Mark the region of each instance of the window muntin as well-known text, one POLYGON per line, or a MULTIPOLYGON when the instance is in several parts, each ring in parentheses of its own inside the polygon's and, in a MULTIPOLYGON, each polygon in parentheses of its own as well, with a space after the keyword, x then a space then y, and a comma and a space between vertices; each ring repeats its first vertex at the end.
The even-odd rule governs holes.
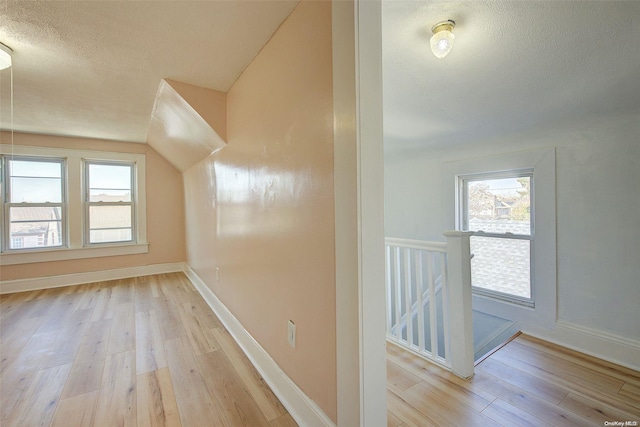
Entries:
MULTIPOLYGON (((0 266, 55 261, 148 253, 148 245, 146 237, 146 190, 145 155, 136 153, 97 151, 31 146, 0 144, 0 206, 0 266), (63 231, 64 245, 56 247, 43 247, 44 239, 39 237, 38 247, 24 250, 15 250, 9 249, 12 245, 9 235, 10 230, 6 197, 8 159, 27 158, 31 160, 43 160, 60 159, 64 160, 63 187, 63 231), (98 163, 129 163, 134 165, 135 174, 134 179, 134 227, 131 241, 88 245, 88 239, 85 235, 87 226, 85 200, 86 181, 84 163, 86 159, 94 160, 98 163)), ((15 240, 14 248, 23 243, 23 238, 15 240)))
POLYGON ((5 250, 9 251, 14 250, 62 247, 66 245, 66 231, 65 164, 64 159, 46 158, 48 159, 24 157, 7 156, 3 158, 5 174, 4 203, 4 213, 5 223, 3 245, 5 250))
POLYGON ((103 243, 126 242, 133 242, 135 238, 135 196, 134 192, 135 186, 135 164, 130 162, 102 162, 85 160, 85 197, 86 211, 85 242, 90 245, 103 243))
POLYGON ((471 262, 472 285, 476 293, 533 306, 533 285, 532 287, 534 224, 531 207, 533 199, 533 172, 529 170, 495 174, 480 174, 461 178, 461 230, 477 232, 470 239, 471 251, 473 258, 471 262))

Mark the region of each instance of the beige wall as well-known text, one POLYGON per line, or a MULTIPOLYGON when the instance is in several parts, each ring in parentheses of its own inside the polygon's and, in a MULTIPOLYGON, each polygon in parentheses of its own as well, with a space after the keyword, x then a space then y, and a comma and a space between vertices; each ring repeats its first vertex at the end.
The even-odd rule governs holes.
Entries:
POLYGON ((236 82, 228 94, 228 146, 186 171, 184 175, 185 186, 188 263, 293 381, 335 421, 336 417, 336 356, 333 161, 333 144, 331 2, 302 1, 236 82), (297 326, 297 346, 294 350, 287 343, 287 322, 290 318, 297 326), (215 267, 220 267, 220 281, 216 280, 215 267))
MULTIPOLYGON (((63 261, 3 266, 0 277, 4 281, 18 279, 59 275, 167 263, 180 262, 185 260, 184 210, 182 177, 180 173, 147 144, 127 143, 90 139, 14 133, 14 144, 21 145, 103 151, 137 153, 146 155, 147 237, 149 244, 149 253, 142 254, 63 261)), ((3 133, 2 142, 7 143, 11 140, 10 135, 3 133)))

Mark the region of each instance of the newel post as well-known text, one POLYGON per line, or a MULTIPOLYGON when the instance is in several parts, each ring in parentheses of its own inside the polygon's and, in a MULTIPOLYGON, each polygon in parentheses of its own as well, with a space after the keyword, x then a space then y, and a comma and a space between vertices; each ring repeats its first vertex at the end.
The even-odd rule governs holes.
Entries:
POLYGON ((449 295, 449 305, 448 309, 449 319, 449 335, 450 343, 449 347, 452 373, 464 378, 468 378, 474 375, 474 356, 472 318, 472 308, 470 252, 470 237, 474 232, 448 231, 443 233, 447 240, 447 268, 449 295))

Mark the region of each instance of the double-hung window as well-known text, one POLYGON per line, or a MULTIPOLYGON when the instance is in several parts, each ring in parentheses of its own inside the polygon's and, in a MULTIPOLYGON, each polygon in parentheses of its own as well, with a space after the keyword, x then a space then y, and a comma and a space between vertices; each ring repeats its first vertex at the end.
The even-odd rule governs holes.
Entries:
POLYGON ((128 162, 109 162, 84 160, 85 172, 85 242, 89 245, 102 243, 125 242, 131 242, 135 240, 135 164, 128 162))
POLYGON ((2 246, 4 250, 41 249, 63 247, 67 245, 66 232, 66 221, 65 160, 60 158, 47 158, 12 156, 4 156, 3 161, 3 178, 4 182, 3 207, 4 226, 2 246))
POLYGON ((475 232, 470 238, 471 252, 471 279, 473 287, 473 306, 475 310, 503 318, 537 326, 552 327, 557 320, 556 251, 556 216, 555 148, 547 147, 484 157, 477 157, 445 163, 443 167, 443 195, 447 221, 446 226, 475 232))
POLYGON ((0 209, 0 266, 19 264, 147 253, 146 225, 145 154, 111 152, 0 144, 0 165, 2 209, 0 209))
POLYGON ((533 247, 534 243, 533 170, 518 170, 499 173, 486 173, 459 177, 461 201, 459 205, 462 211, 459 215, 462 230, 476 232, 470 239, 472 257, 471 264, 472 285, 476 293, 525 305, 533 306, 533 247))

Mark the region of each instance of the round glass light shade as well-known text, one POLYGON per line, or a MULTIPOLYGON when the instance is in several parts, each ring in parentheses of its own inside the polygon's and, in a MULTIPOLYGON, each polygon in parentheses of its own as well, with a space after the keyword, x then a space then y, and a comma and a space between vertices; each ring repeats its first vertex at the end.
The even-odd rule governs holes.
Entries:
POLYGON ((2 70, 11 67, 12 63, 11 54, 11 50, 7 47, 3 45, 0 42, 0 70, 2 70))
POLYGON ((453 41, 455 37, 454 34, 447 30, 440 30, 431 37, 430 42, 431 49, 433 53, 437 58, 441 59, 445 57, 451 50, 453 45, 453 41))

